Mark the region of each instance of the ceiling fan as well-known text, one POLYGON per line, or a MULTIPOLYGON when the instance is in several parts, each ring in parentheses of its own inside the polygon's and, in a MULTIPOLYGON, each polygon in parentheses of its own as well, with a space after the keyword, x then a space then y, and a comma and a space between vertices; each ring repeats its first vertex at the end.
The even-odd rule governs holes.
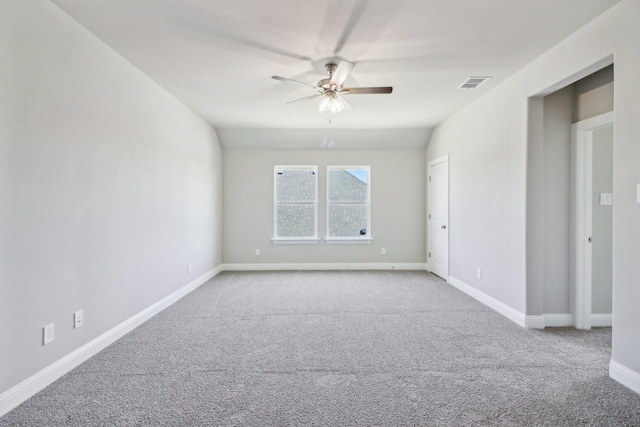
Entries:
POLYGON ((349 94, 388 94, 392 92, 393 87, 369 87, 347 88, 343 87, 343 83, 348 76, 354 66, 351 62, 342 60, 339 65, 332 63, 325 64, 325 68, 329 74, 329 77, 320 80, 315 85, 279 76, 272 76, 272 78, 280 81, 298 84, 313 88, 318 93, 306 97, 288 102, 287 104, 292 104, 322 97, 318 108, 320 112, 326 113, 328 120, 330 115, 339 113, 346 108, 351 109, 355 108, 342 96, 349 94))

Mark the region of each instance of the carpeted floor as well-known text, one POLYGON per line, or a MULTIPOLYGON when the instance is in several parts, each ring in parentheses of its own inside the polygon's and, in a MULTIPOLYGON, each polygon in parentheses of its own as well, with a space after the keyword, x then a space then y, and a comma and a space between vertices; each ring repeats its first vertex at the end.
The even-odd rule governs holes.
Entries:
POLYGON ((608 378, 612 330, 605 328, 582 331, 563 329, 525 330, 426 272, 364 271, 360 272, 262 272, 222 273, 0 419, 0 426, 310 426, 386 425, 391 426, 640 426, 640 396, 608 378))

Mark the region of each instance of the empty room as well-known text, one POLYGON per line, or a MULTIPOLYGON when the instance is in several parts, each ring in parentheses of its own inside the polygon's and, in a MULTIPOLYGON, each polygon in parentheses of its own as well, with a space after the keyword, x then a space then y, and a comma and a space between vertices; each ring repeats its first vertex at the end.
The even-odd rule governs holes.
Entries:
POLYGON ((344 426, 348 425, 503 426, 640 426, 640 263, 640 0, 324 0, 0 0, 0 426, 344 426))

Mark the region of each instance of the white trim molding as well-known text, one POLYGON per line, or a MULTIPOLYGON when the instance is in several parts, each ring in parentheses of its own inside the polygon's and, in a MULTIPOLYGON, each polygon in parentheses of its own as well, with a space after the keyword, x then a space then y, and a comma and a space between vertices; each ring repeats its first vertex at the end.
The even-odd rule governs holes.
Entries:
POLYGON ((636 372, 621 364, 611 359, 609 366, 609 376, 616 381, 622 384, 637 393, 640 393, 640 373, 636 372))
POLYGON ((319 238, 284 238, 271 238, 273 244, 282 245, 292 245, 319 244, 319 238))
MULTIPOLYGON (((557 327, 575 327, 575 320, 573 315, 569 313, 556 313, 554 314, 544 314, 540 316, 527 315, 525 323, 526 323, 527 327, 534 328, 557 327)), ((612 314, 592 314, 590 325, 593 327, 612 327, 612 314)))
POLYGON ((574 327, 574 319, 572 314, 568 313, 555 313, 553 314, 543 314, 544 319, 544 323, 545 327, 574 327))
POLYGON ((546 320, 544 315, 525 315, 525 320, 524 327, 531 329, 544 329, 546 325, 546 320))
POLYGON ((591 314, 591 327, 612 327, 612 318, 613 318, 612 314, 591 314))
POLYGON ((344 237, 338 237, 340 238, 332 237, 324 238, 325 244, 371 244, 374 239, 366 237, 365 238, 353 237, 354 238, 344 237))
POLYGON ((40 371, 6 391, 0 394, 0 416, 4 415, 73 369, 149 319, 185 296, 224 270, 220 264, 219 266, 202 275, 164 298, 121 323, 40 371))
MULTIPOLYGON (((525 325, 529 328, 533 328, 542 329, 546 327, 575 327, 575 320, 573 315, 569 313, 557 313, 555 314, 531 315, 527 315, 525 319, 525 325)), ((591 327, 612 327, 612 314, 592 314, 590 323, 591 327)))
POLYGON ((308 271, 319 270, 425 270, 427 266, 423 263, 257 263, 253 264, 243 263, 235 264, 223 264, 223 271, 271 271, 310 270, 308 271))
POLYGON ((614 124, 615 115, 613 111, 575 123, 571 127, 571 158, 572 169, 571 174, 572 186, 571 190, 573 195, 572 204, 572 216, 571 257, 574 261, 571 266, 570 277, 570 285, 573 296, 572 311, 575 315, 575 328, 580 329, 587 329, 591 328, 592 286, 592 247, 591 243, 592 229, 592 214, 591 201, 592 193, 593 133, 596 129, 614 124))
POLYGON ((471 286, 450 275, 448 281, 451 285, 501 314, 519 325, 523 327, 535 327, 534 324, 539 324, 539 322, 530 320, 530 326, 527 325, 527 316, 515 309, 471 286))

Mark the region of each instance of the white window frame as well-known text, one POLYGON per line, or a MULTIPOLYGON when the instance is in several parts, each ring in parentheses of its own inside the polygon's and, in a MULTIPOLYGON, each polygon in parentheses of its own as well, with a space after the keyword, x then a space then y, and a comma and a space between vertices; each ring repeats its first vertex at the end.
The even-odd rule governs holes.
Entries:
POLYGON ((318 165, 274 165, 273 180, 273 231, 272 244, 316 244, 319 242, 318 231, 318 165), (279 170, 306 170, 313 171, 315 178, 315 198, 313 202, 314 206, 314 235, 297 237, 293 236, 286 236, 282 237, 277 235, 277 210, 280 203, 292 204, 291 203, 309 204, 309 201, 291 202, 278 202, 277 197, 277 178, 279 170))
MULTIPOLYGON (((370 166, 365 166, 361 165, 355 166, 334 166, 327 166, 326 173, 326 236, 324 240, 326 244, 369 244, 373 241, 371 225, 371 170, 370 166), (332 204, 329 199, 330 190, 329 189, 329 181, 330 171, 335 170, 346 170, 348 169, 363 169, 367 171, 367 229, 367 234, 363 236, 330 236, 329 231, 330 227, 329 220, 330 222, 329 209, 332 204)), ((358 205, 363 202, 357 202, 358 205)), ((344 204, 344 202, 339 203, 344 204)))

